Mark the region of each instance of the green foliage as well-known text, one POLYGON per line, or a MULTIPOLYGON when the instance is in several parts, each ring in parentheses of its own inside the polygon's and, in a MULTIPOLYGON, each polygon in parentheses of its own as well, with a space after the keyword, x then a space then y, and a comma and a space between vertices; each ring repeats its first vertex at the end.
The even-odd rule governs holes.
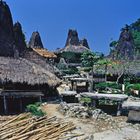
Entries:
POLYGON ((129 91, 132 89, 136 90, 140 90, 140 84, 130 84, 126 86, 126 90, 129 91))
POLYGON ((138 20, 130 25, 130 30, 132 33, 132 35, 134 39, 135 48, 140 48, 140 19, 138 19, 138 20))
POLYGON ((62 70, 62 73, 65 74, 79 74, 79 72, 77 68, 75 67, 70 67, 72 68, 67 68, 62 70))
POLYGON ((98 84, 95 84, 95 89, 105 90, 107 87, 117 89, 121 89, 121 85, 119 85, 114 82, 102 82, 98 84))
POLYGON ((135 46, 136 48, 140 48, 140 32, 135 30, 133 30, 132 33, 134 40, 135 46))
POLYGON ((138 19, 138 20, 130 25, 130 29, 133 30, 139 31, 140 33, 140 19, 138 19))
MULTIPOLYGON (((138 19, 138 20, 130 25, 131 26, 125 25, 125 27, 121 29, 125 29, 124 28, 126 29, 127 28, 132 34, 134 40, 135 48, 136 50, 138 48, 139 50, 140 46, 140 19, 138 19)), ((112 41, 110 44, 111 51, 114 52, 116 45, 117 47, 118 41, 112 41)))
POLYGON ((32 115, 39 116, 40 116, 40 117, 45 115, 45 113, 41 110, 40 105, 41 107, 41 103, 37 102, 38 103, 28 105, 27 107, 27 111, 32 113, 32 115))
POLYGON ((112 48, 114 48, 118 45, 118 41, 112 41, 109 46, 112 48))
POLYGON ((69 52, 63 52, 61 55, 61 57, 65 59, 67 62, 72 63, 77 63, 81 61, 81 53, 69 52))
POLYGON ((85 72, 90 72, 92 68, 93 67, 84 67, 82 70, 85 72))
POLYGON ((86 105, 87 106, 89 106, 92 102, 91 98, 86 97, 82 97, 80 100, 80 102, 86 105))
POLYGON ((91 67, 96 64, 100 57, 101 56, 95 55, 97 54, 89 51, 86 51, 82 54, 81 58, 83 67, 84 66, 85 67, 91 67))
POLYGON ((108 59, 100 59, 98 62, 99 65, 109 65, 113 63, 108 59))

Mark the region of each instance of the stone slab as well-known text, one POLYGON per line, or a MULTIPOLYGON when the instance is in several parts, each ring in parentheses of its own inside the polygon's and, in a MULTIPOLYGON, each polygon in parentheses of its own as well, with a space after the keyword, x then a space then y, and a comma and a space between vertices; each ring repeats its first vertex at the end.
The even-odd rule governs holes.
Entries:
POLYGON ((94 99, 106 99, 116 101, 120 101, 120 102, 124 101, 128 99, 128 96, 127 95, 119 94, 107 94, 97 93, 83 92, 85 93, 81 93, 79 94, 83 97, 88 97, 94 99))
POLYGON ((75 91, 63 91, 65 92, 61 92, 60 95, 65 96, 76 96, 77 94, 77 92, 75 91))
POLYGON ((128 121, 136 121, 140 122, 140 111, 130 110, 128 116, 128 121))
POLYGON ((127 110, 131 110, 140 111, 140 101, 126 101, 122 104, 122 108, 127 110))

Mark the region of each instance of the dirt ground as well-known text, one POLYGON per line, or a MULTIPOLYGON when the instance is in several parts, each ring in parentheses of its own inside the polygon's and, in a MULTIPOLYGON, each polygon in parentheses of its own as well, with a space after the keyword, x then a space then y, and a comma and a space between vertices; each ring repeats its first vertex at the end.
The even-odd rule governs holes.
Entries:
POLYGON ((72 118, 65 116, 62 115, 58 110, 59 104, 47 104, 42 107, 45 112, 46 112, 49 117, 56 116, 59 118, 66 119, 67 121, 71 121, 75 124, 77 128, 75 131, 75 133, 84 134, 84 136, 78 138, 78 140, 140 140, 140 129, 136 127, 133 127, 133 125, 126 123, 127 119, 126 117, 113 117, 114 119, 118 121, 118 129, 115 128, 117 127, 111 128, 110 129, 109 125, 102 121, 101 122, 97 122, 93 120, 87 119, 72 118))

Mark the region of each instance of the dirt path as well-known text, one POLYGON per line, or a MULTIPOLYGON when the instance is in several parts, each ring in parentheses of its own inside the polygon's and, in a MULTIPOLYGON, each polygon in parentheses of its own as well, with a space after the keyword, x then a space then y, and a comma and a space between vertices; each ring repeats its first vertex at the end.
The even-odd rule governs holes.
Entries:
POLYGON ((63 118, 64 117, 60 112, 59 114, 57 107, 58 109, 59 104, 47 104, 43 106, 43 111, 45 111, 49 117, 56 116, 59 118, 63 118))
MULTIPOLYGON (((75 133, 86 134, 77 140, 140 140, 140 130, 138 130, 130 125, 122 127, 121 129, 115 130, 117 129, 108 130, 104 125, 102 122, 95 122, 91 120, 87 119, 72 118, 65 116, 62 115, 58 110, 58 108, 59 104, 48 104, 43 106, 43 110, 46 112, 49 117, 56 116, 59 118, 65 119, 65 120, 73 122, 77 127, 78 128, 74 131, 75 133), (93 138, 89 138, 89 136, 91 137, 93 135, 94 138, 92 139, 93 138)), ((123 121, 121 117, 115 119, 119 119, 120 123, 121 121, 125 123, 126 123, 126 118, 123 118, 123 121)))

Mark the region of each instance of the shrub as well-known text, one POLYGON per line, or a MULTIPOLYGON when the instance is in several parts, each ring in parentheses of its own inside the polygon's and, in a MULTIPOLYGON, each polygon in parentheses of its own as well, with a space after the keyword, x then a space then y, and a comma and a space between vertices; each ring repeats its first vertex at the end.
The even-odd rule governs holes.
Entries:
POLYGON ((102 82, 98 84, 95 84, 95 87, 96 89, 105 90, 107 87, 117 89, 121 89, 121 85, 114 82, 102 82))
POLYGON ((87 106, 90 106, 92 102, 91 98, 86 97, 82 97, 80 100, 80 102, 87 106))
POLYGON ((32 113, 32 115, 39 116, 40 116, 40 117, 45 115, 45 113, 41 110, 40 105, 41 107, 41 103, 38 102, 38 103, 28 105, 27 107, 27 111, 32 113))
POLYGON ((140 84, 130 84, 126 86, 126 90, 128 91, 132 89, 135 90, 140 90, 140 84))
POLYGON ((79 74, 78 69, 74 67, 70 67, 72 68, 68 68, 64 70, 62 70, 62 73, 67 74, 79 74))

